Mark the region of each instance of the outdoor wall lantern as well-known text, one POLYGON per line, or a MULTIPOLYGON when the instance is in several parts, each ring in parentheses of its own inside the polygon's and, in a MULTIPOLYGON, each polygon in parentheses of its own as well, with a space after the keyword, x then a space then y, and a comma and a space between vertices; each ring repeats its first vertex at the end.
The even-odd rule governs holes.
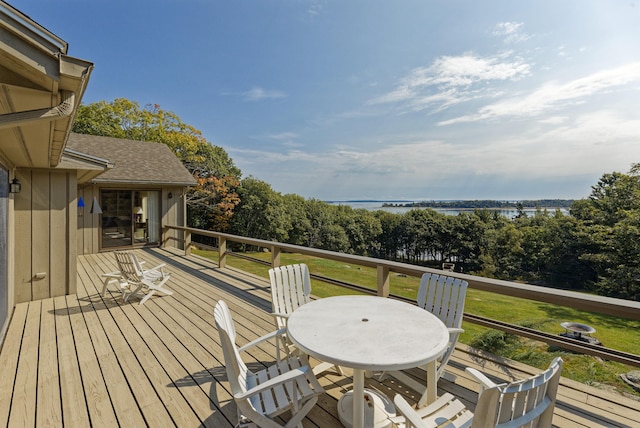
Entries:
POLYGON ((97 197, 94 196, 92 204, 90 211, 91 214, 102 214, 102 210, 98 202, 97 197))
POLYGON ((10 184, 10 190, 9 188, 10 193, 16 194, 21 192, 21 185, 20 181, 16 178, 14 177, 10 184))
POLYGON ((171 191, 170 193, 169 191, 168 195, 168 199, 172 199, 173 196, 171 191))

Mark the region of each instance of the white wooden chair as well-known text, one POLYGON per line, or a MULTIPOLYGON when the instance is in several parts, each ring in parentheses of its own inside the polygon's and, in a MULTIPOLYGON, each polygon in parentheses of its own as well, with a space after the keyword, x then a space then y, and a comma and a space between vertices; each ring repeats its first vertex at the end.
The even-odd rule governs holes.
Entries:
MULTIPOLYGON (((439 318, 449 330, 449 345, 446 351, 439 359, 437 373, 437 379, 443 376, 447 364, 454 350, 460 334, 464 331, 462 325, 465 299, 468 283, 463 280, 444 275, 425 273, 421 278, 417 299, 418 306, 430 312, 439 318)), ((416 391, 420 391, 423 395, 418 403, 418 407, 422 407, 427 402, 426 385, 419 383, 406 374, 400 371, 384 372, 380 377, 382 381, 386 375, 391 375, 416 391)))
POLYGON ((245 427, 302 427, 302 421, 316 403, 319 395, 324 392, 309 366, 305 356, 292 356, 256 373, 249 370, 241 358, 240 353, 266 340, 272 339, 284 331, 280 330, 261 337, 240 348, 236 344, 236 333, 233 321, 227 305, 224 301, 218 301, 214 309, 215 322, 219 333, 224 356, 227 375, 237 408, 238 418, 238 426, 245 427), (287 423, 281 426, 274 418, 291 409, 291 417, 287 423))
MULTIPOLYGON (((287 320, 290 315, 299 307, 311 301, 311 285, 309 269, 307 265, 303 263, 282 266, 269 269, 272 299, 272 315, 274 316, 277 328, 286 330, 287 320)), ((323 362, 314 367, 313 371, 316 375, 332 367, 340 374, 342 374, 341 368, 332 364, 323 362)), ((285 333, 280 339, 288 356, 296 350, 295 346, 288 338, 285 333)))
POLYGON ((417 410, 410 406, 402 396, 396 395, 394 400, 399 416, 391 418, 397 427, 414 428, 423 428, 439 426, 454 428, 466 427, 471 428, 485 428, 492 427, 501 428, 534 427, 544 428, 551 427, 556 398, 563 361, 558 356, 552 362, 547 370, 528 379, 497 385, 480 372, 470 367, 466 370, 479 380, 480 388, 475 414, 471 412, 457 399, 447 393, 431 404, 417 410))
POLYGON ((129 288, 136 287, 124 297, 125 303, 133 295, 139 293, 143 294, 140 305, 144 304, 154 293, 160 292, 166 295, 171 295, 174 293, 163 286, 170 278, 170 274, 164 271, 164 263, 149 269, 143 269, 142 264, 134 253, 125 251, 114 251, 119 271, 122 277, 122 281, 127 283, 129 288))

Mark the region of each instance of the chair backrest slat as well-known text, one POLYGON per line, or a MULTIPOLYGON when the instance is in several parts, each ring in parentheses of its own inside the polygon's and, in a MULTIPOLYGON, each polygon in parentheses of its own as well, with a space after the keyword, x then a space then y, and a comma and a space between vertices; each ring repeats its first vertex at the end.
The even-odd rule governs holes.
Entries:
MULTIPOLYGON (((283 314, 291 314, 294 310, 310 301, 311 288, 309 271, 306 264, 294 264, 273 268, 269 270, 271 285, 273 312, 283 314)), ((277 317, 278 328, 282 328, 286 327, 286 319, 277 317)))
POLYGON ((426 273, 422 276, 418 292, 417 304, 422 308, 434 314, 449 328, 460 328, 464 310, 464 302, 468 285, 466 281, 460 279, 437 274, 426 273))
POLYGON ((140 276, 132 258, 130 253, 126 251, 116 251, 114 252, 120 273, 128 282, 136 283, 140 283, 140 276))
POLYGON ((227 374, 234 395, 235 394, 247 391, 247 377, 251 374, 241 358, 236 343, 236 333, 233 321, 226 302, 219 300, 214 309, 214 317, 221 341, 227 374))

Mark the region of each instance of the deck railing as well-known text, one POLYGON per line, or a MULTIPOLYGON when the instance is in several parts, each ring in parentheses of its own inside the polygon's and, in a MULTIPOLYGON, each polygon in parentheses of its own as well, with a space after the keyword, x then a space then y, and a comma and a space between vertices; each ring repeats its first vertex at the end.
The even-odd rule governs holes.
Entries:
MULTIPOLYGON (((170 237, 170 230, 182 231, 185 253, 189 255, 192 247, 192 234, 218 239, 219 264, 222 268, 226 266, 230 253, 227 249, 228 241, 268 249, 271 254, 271 265, 275 267, 280 265, 280 255, 284 252, 297 253, 377 269, 377 286, 375 294, 382 297, 389 297, 409 301, 408 299, 390 294, 390 280, 391 272, 420 278, 425 273, 444 273, 439 270, 404 263, 325 250, 192 228, 175 226, 164 226, 163 243, 176 237, 170 237)), ((635 320, 640 320, 640 302, 613 298, 506 281, 447 271, 446 275, 463 279, 469 283, 469 287, 484 291, 597 313, 635 320)), ((640 356, 552 334, 521 326, 487 318, 465 312, 464 320, 473 323, 514 334, 580 353, 588 354, 634 366, 640 367, 640 356)), ((351 285, 351 288, 357 288, 361 291, 374 293, 367 289, 351 285)))

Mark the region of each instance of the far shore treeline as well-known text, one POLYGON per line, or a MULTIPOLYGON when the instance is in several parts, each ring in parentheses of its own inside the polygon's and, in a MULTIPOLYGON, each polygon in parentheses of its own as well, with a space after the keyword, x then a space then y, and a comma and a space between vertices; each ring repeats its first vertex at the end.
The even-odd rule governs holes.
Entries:
MULTIPOLYGON (((605 171, 586 198, 572 201, 516 201, 512 206, 488 206, 498 201, 474 201, 478 206, 468 206, 470 201, 414 202, 408 211, 400 213, 338 205, 293 194, 280 194, 265 182, 251 176, 244 177, 224 149, 207 141, 197 129, 181 121, 178 116, 155 105, 141 106, 137 103, 121 98, 110 102, 103 101, 80 106, 73 128, 73 132, 162 143, 170 147, 197 180, 197 185, 187 191, 187 226, 328 250, 438 267, 444 262, 453 262, 457 271, 493 278, 588 291, 607 296, 640 300, 640 164, 632 164, 627 173, 605 171), (466 204, 469 209, 456 215, 447 215, 428 208, 463 208, 452 204, 466 204), (501 215, 494 208, 515 208, 518 213, 512 218, 501 215), (537 207, 533 214, 524 211, 525 207, 537 207)), ((216 245, 207 238, 194 237, 195 241, 216 245)), ((253 250, 237 246, 234 251, 253 250)))
POLYGON ((492 200, 462 200, 440 201, 435 200, 431 201, 423 201, 400 203, 384 202, 381 207, 425 208, 465 209, 512 209, 535 208, 570 208, 574 200, 568 199, 540 199, 538 200, 516 200, 512 201, 492 200))

